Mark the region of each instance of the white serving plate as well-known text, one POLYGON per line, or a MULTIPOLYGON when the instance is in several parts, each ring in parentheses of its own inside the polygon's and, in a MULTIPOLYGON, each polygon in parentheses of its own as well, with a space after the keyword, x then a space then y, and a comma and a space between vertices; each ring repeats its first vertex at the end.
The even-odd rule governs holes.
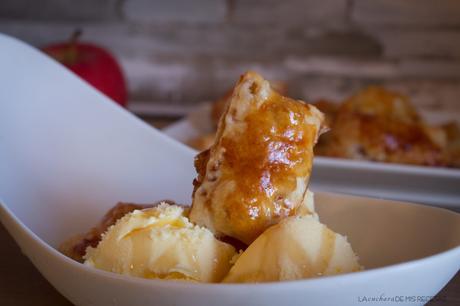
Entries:
POLYGON ((438 292, 460 269, 460 216, 453 212, 438 208, 365 198, 317 193, 317 208, 322 220, 333 229, 348 236, 355 250, 360 256, 366 271, 336 276, 289 282, 244 285, 232 284, 208 284, 140 279, 97 270, 75 262, 56 251, 56 246, 69 236, 87 230, 117 201, 149 202, 168 197, 183 203, 189 203, 194 175, 193 158, 195 152, 148 126, 112 102, 62 67, 32 48, 14 39, 0 35, 0 131, 0 220, 18 243, 24 253, 55 288, 75 305, 177 305, 181 306, 208 305, 352 305, 369 298, 391 299, 385 305, 421 305, 438 292))
MULTIPOLYGON (((360 161, 322 157, 315 157, 311 185, 316 190, 330 191, 351 194, 421 203, 460 210, 460 169, 453 169, 416 166, 360 161)), ((204 103, 186 117, 163 129, 164 133, 185 144, 191 139, 209 133, 213 131, 210 115, 211 103, 204 103)), ((429 122, 436 123, 460 119, 460 114, 450 113, 437 113, 421 112, 429 122)))

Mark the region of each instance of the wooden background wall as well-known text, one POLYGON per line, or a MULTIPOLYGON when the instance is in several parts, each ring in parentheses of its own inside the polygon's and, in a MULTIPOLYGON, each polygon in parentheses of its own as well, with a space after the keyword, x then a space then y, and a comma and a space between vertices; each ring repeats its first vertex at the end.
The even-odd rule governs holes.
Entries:
POLYGON ((409 94, 417 105, 429 109, 460 110, 460 0, 402 0, 398 1, 376 0, 292 0, 288 1, 268 0, 170 0, 166 1, 150 0, 44 0, 40 1, 2 0, 0 4, 0 32, 15 36, 36 46, 67 39, 77 26, 84 30, 83 40, 95 42, 109 48, 121 62, 129 82, 131 106, 133 110, 156 113, 162 111, 180 114, 202 101, 216 98, 232 85, 240 74, 248 69, 255 69, 270 79, 287 81, 292 97, 310 100, 322 97, 338 100, 367 84, 382 84, 409 94))

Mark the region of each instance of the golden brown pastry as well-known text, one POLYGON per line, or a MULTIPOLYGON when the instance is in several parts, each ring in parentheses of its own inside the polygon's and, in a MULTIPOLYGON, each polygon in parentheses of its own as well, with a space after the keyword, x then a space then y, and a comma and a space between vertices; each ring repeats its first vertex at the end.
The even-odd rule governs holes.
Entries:
POLYGON ((376 86, 372 86, 359 92, 340 105, 331 124, 331 129, 328 136, 321 140, 315 151, 318 155, 396 163, 437 166, 446 165, 446 159, 442 145, 442 134, 426 125, 419 116, 407 97, 376 86))
MULTIPOLYGON (((232 96, 233 90, 232 88, 231 90, 227 91, 225 95, 219 99, 215 101, 212 105, 211 112, 211 119, 214 125, 217 127, 220 118, 224 112, 227 105, 227 104, 232 96)), ((285 82, 279 81, 271 81, 270 84, 272 88, 280 94, 282 95, 286 95, 287 93, 287 85, 285 82)))
MULTIPOLYGON (((211 122, 216 129, 220 118, 224 112, 225 108, 233 93, 233 89, 226 92, 226 94, 212 104, 210 114, 211 122)), ((187 144, 198 151, 202 151, 207 149, 213 144, 215 137, 215 131, 204 135, 201 135, 188 141, 187 144)), ((274 81, 269 84, 279 93, 283 95, 287 93, 287 87, 286 83, 279 81, 274 81)))
POLYGON ((215 127, 217 127, 220 118, 224 112, 228 102, 232 95, 233 91, 233 88, 225 93, 225 95, 220 98, 213 103, 212 103, 210 116, 212 122, 215 127))
POLYGON ((460 128, 457 122, 449 122, 444 124, 440 128, 445 132, 446 148, 446 153, 448 157, 448 162, 450 167, 456 167, 460 168, 460 128))
POLYGON ((267 228, 287 216, 294 215, 301 206, 306 194, 313 160, 313 147, 323 127, 324 115, 313 106, 282 96, 271 89, 270 84, 255 72, 249 72, 242 76, 233 91, 224 113, 219 122, 216 140, 209 150, 198 154, 195 163, 198 175, 194 183, 193 203, 190 214, 191 221, 211 229, 217 236, 230 236, 248 244, 267 228))

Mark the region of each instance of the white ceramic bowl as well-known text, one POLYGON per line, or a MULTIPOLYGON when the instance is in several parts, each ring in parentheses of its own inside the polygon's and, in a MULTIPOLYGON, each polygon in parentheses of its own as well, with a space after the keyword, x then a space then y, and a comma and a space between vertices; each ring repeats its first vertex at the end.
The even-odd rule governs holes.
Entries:
POLYGON ((333 229, 348 236, 367 271, 337 276, 289 282, 244 285, 198 284, 183 282, 148 280, 123 276, 90 268, 73 261, 60 254, 54 247, 71 235, 89 229, 116 201, 128 201, 146 203, 166 198, 189 204, 192 187, 194 152, 146 125, 113 103, 57 64, 30 47, 14 39, 0 35, 0 173, 0 219, 28 257, 54 287, 76 305, 348 305, 356 304, 373 298, 385 300, 385 304, 419 305, 438 292, 460 268, 460 215, 446 210, 416 205, 365 198, 326 194, 317 194, 317 206, 321 219, 333 229))

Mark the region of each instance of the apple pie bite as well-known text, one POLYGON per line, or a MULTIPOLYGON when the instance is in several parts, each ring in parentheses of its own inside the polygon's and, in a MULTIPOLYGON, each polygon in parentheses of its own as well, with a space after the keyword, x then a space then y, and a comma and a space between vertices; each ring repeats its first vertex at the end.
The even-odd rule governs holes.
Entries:
MULTIPOLYGON (((210 116, 213 126, 217 127, 218 123, 228 104, 232 96, 233 89, 226 91, 225 95, 213 102, 211 108, 210 116)), ((281 95, 287 95, 287 84, 282 81, 270 81, 270 86, 281 95)))
MULTIPOLYGON (((229 101, 232 96, 233 88, 225 93, 225 95, 213 102, 211 106, 210 115, 210 120, 214 129, 212 132, 190 139, 187 144, 198 151, 202 151, 208 149, 214 142, 216 132, 215 129, 216 129, 220 118, 224 112, 229 101)), ((284 96, 287 92, 287 86, 285 82, 279 81, 270 81, 270 84, 273 89, 284 96)))
MULTIPOLYGON (((441 128, 432 127, 426 124, 419 116, 407 97, 377 86, 371 86, 354 95, 341 104, 335 112, 331 125, 331 131, 326 137, 321 139, 315 150, 318 155, 385 162, 433 166, 444 166, 448 163, 444 151, 445 142, 444 133, 441 128)), ((318 104, 318 108, 322 109, 322 105, 318 104)))
POLYGON ((318 109, 301 101, 294 100, 280 95, 271 88, 269 83, 256 73, 248 72, 242 76, 233 91, 218 125, 217 135, 210 149, 199 154, 194 162, 198 175, 194 182, 193 204, 190 213, 190 221, 210 229, 218 236, 229 236, 249 244, 268 227, 279 222, 283 218, 300 212, 305 213, 304 199, 308 192, 307 188, 312 167, 314 145, 323 129, 324 116, 318 109))

